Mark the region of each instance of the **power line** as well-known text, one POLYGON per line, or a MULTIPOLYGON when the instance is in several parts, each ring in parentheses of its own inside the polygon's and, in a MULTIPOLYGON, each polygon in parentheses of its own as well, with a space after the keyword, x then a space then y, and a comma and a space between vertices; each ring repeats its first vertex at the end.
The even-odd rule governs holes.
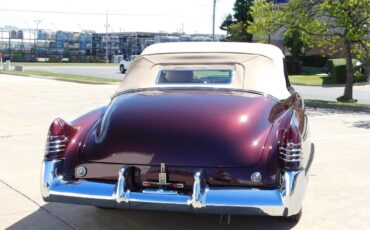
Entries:
MULTIPOLYGON (((50 11, 32 10, 12 9, 0 9, 0 11, 7 12, 31 13, 50 14, 58 14, 79 15, 100 16, 105 16, 106 14, 107 13, 93 12, 77 12, 57 11, 50 11)), ((120 16, 141 17, 194 17, 194 15, 190 15, 170 14, 137 14, 117 13, 109 13, 110 16, 120 16)), ((207 17, 211 16, 210 14, 204 15, 206 14, 202 15, 196 15, 196 17, 207 17)))

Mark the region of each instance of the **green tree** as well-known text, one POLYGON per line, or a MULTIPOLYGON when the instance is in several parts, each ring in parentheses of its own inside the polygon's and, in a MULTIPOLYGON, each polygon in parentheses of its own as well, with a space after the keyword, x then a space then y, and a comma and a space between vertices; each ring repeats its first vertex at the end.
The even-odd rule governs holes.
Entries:
POLYGON ((257 39, 264 42, 271 43, 270 38, 271 35, 283 26, 283 17, 284 11, 275 8, 272 2, 268 2, 265 0, 256 0, 253 6, 251 6, 250 11, 253 21, 249 21, 249 26, 247 29, 247 31, 257 37, 257 39))
POLYGON ((285 47, 287 47, 291 55, 294 59, 301 59, 301 58, 304 54, 305 49, 307 48, 307 44, 305 43, 301 37, 302 37, 302 33, 298 30, 294 29, 294 30, 287 30, 284 36, 284 43, 285 47))
POLYGON ((221 30, 227 31, 228 35, 228 41, 240 41, 251 42, 253 37, 254 36, 246 31, 249 25, 249 22, 253 21, 250 12, 250 8, 253 4, 253 0, 236 0, 234 4, 233 12, 234 11, 233 15, 230 14, 225 18, 220 27, 221 30))
POLYGON ((287 30, 298 30, 301 34, 301 38, 303 42, 312 45, 329 47, 333 49, 337 43, 342 43, 345 48, 346 68, 347 75, 345 89, 343 95, 337 99, 341 101, 353 102, 353 73, 358 69, 365 65, 369 65, 369 53, 370 43, 366 38, 369 33, 369 26, 370 0, 290 0, 286 7, 282 8, 272 6, 272 4, 262 0, 257 0, 251 11, 254 20, 249 28, 249 32, 255 32, 260 28, 269 28, 270 30, 265 30, 258 32, 265 35, 272 32, 283 25, 287 30), (353 56, 365 62, 360 66, 353 66, 352 62, 353 56))

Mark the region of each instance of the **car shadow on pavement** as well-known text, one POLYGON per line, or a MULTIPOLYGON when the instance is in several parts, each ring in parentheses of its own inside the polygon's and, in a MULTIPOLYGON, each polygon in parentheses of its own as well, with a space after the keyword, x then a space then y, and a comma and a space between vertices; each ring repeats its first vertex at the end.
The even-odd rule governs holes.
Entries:
POLYGON ((359 121, 352 123, 352 127, 367 129, 370 129, 370 121, 359 121))
POLYGON ((126 210, 103 209, 94 207, 75 205, 52 203, 54 204, 47 204, 43 206, 35 212, 23 218, 8 228, 9 229, 51 229, 55 230, 60 229, 150 229, 189 229, 193 230, 198 229, 275 229, 291 229, 297 223, 285 221, 276 217, 248 216, 239 216, 235 215, 231 216, 231 222, 229 225, 223 224, 219 224, 219 215, 212 215, 183 213, 148 211, 126 210))

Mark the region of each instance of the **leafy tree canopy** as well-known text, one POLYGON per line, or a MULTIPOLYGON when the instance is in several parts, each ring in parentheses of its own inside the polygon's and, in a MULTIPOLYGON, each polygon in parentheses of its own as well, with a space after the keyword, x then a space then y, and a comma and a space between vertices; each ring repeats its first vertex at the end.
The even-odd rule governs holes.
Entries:
POLYGON ((262 37, 266 37, 280 28, 285 27, 287 31, 299 31, 302 42, 311 46, 324 46, 334 51, 337 43, 342 43, 345 48, 345 52, 347 69, 347 77, 344 95, 338 99, 342 101, 353 101, 352 95, 353 77, 353 73, 359 68, 369 64, 369 53, 370 43, 368 38, 370 30, 370 0, 290 0, 286 6, 280 7, 264 0, 256 0, 255 4, 251 8, 251 15, 254 20, 249 22, 251 25, 247 28, 248 32, 262 37), (355 57, 363 61, 362 66, 352 67, 352 57, 355 57))
POLYGON ((252 42, 252 34, 248 33, 247 29, 249 25, 249 22, 254 21, 250 13, 250 9, 253 4, 254 0, 236 0, 234 4, 234 8, 233 9, 234 13, 232 15, 230 14, 225 18, 220 27, 221 30, 227 31, 228 35, 228 41, 239 41, 252 42))

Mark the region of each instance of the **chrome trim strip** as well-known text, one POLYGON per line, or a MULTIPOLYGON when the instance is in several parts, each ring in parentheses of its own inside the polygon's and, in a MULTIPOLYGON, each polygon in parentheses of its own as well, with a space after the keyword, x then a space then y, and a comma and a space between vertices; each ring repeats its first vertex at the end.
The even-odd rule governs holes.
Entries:
POLYGON ((141 191, 143 192, 141 193, 153 194, 157 194, 172 195, 178 195, 178 193, 179 192, 170 190, 156 189, 145 189, 141 191))
POLYGON ((63 135, 54 135, 52 136, 47 136, 49 137, 57 139, 64 138, 62 139, 67 140, 67 137, 63 135))
POLYGON ((300 154, 288 154, 281 152, 280 153, 280 154, 288 157, 301 157, 302 156, 301 152, 300 154))
POLYGON ((46 148, 50 148, 48 149, 52 148, 56 149, 57 148, 65 147, 67 145, 63 144, 60 144, 62 145, 46 145, 46 148))
POLYGON ((64 140, 59 140, 51 141, 47 141, 47 144, 53 144, 66 143, 67 140, 66 139, 64 140))
POLYGON ((55 150, 45 150, 45 152, 50 153, 56 153, 65 151, 65 149, 57 149, 55 150))
POLYGON ((293 148, 295 149, 291 149, 287 148, 289 149, 281 147, 280 146, 280 150, 286 151, 287 153, 292 152, 300 152, 303 150, 301 148, 297 149, 293 148))
POLYGON ((306 174, 304 170, 288 172, 282 171, 282 183, 280 188, 270 189, 247 188, 243 187, 238 188, 234 187, 209 187, 206 182, 203 169, 194 174, 194 180, 193 191, 191 195, 178 194, 176 191, 163 189, 153 190, 146 189, 142 192, 131 192, 127 179, 134 170, 131 166, 125 166, 120 169, 118 182, 115 184, 107 182, 98 182, 86 180, 65 180, 58 172, 61 168, 62 160, 43 160, 42 169, 41 187, 43 198, 46 202, 59 202, 129 209, 139 209, 162 210, 192 212, 207 213, 252 214, 260 215, 287 216, 297 214, 300 210, 307 180, 306 174))
POLYGON ((284 160, 286 162, 299 162, 304 158, 294 159, 287 159, 280 157, 279 158, 279 159, 284 160))
POLYGON ((57 153, 65 151, 67 139, 67 137, 63 135, 64 136, 49 136, 52 140, 49 141, 49 140, 46 141, 45 150, 44 149, 45 154, 53 153, 57 153))
POLYGON ((289 142, 285 145, 289 146, 290 145, 295 147, 299 146, 297 147, 301 147, 301 143, 297 143, 289 142))

